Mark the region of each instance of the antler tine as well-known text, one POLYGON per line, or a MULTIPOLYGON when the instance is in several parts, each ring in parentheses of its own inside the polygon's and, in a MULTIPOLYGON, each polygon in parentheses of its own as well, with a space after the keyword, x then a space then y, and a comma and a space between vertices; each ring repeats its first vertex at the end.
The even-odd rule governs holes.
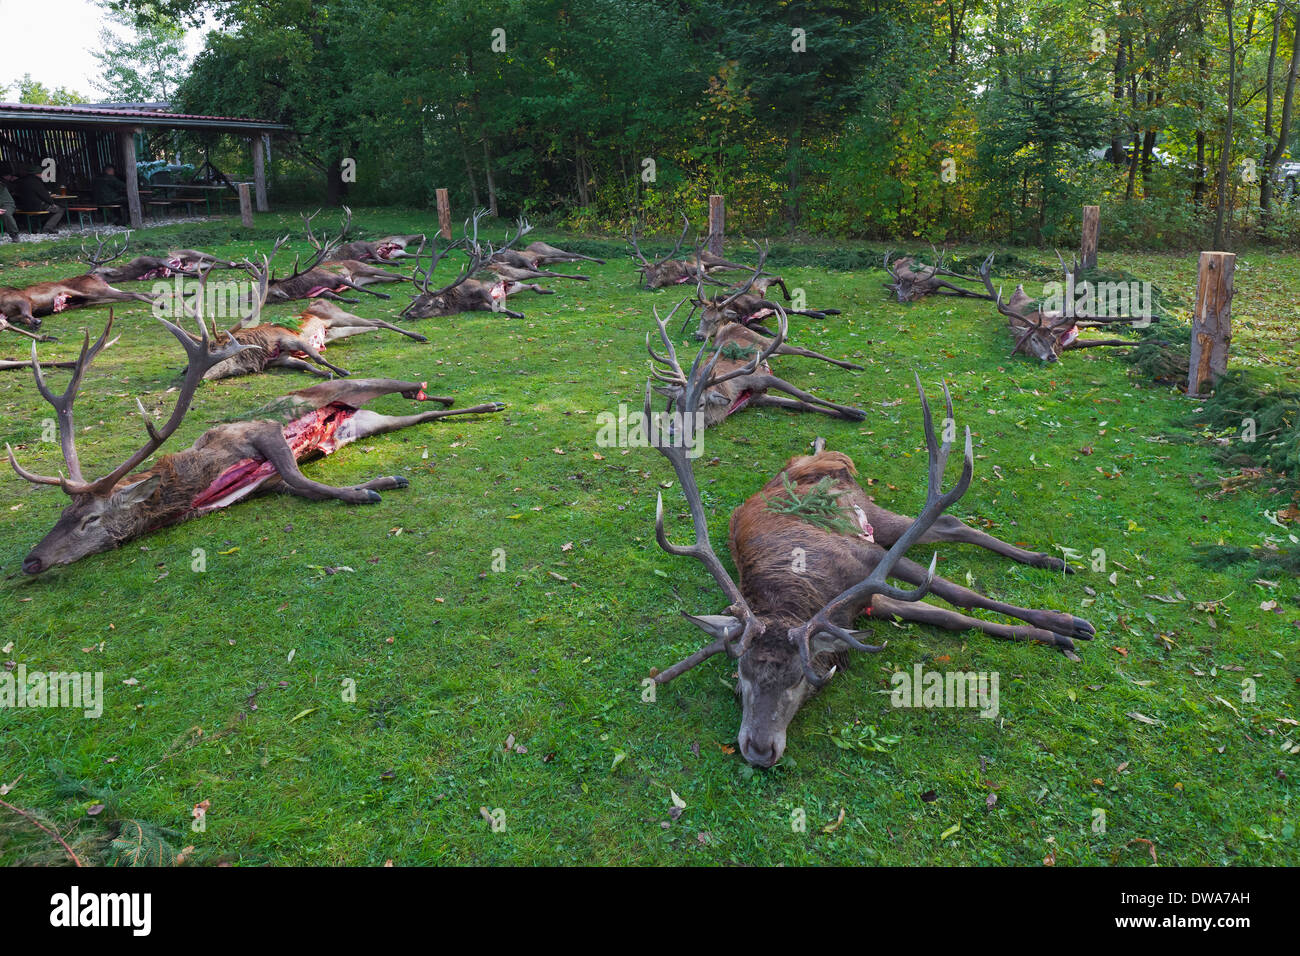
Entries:
POLYGON ((739 288, 720 303, 719 307, 724 308, 729 305, 748 292, 761 274, 770 250, 770 239, 761 245, 756 241, 752 242, 758 252, 758 260, 751 275, 739 288))
POLYGON ((634 218, 629 234, 624 237, 627 242, 632 246, 633 250, 637 256, 647 268, 651 265, 650 261, 644 256, 639 247, 636 237, 636 230, 637 224, 634 218))
POLYGON ((10 464, 20 476, 35 483, 61 485, 68 491, 70 481, 76 483, 83 480, 75 443, 74 403, 86 371, 103 349, 112 344, 108 339, 115 318, 111 309, 104 331, 92 347, 89 338, 89 330, 85 331, 79 357, 74 364, 71 379, 62 395, 56 397, 46 384, 34 341, 32 345, 32 369, 38 392, 57 412, 57 425, 62 453, 69 472, 69 478, 38 476, 20 467, 10 449, 9 454, 10 464))
MULTIPOLYGON (((657 429, 652 404, 652 383, 647 380, 643 409, 643 427, 652 444, 672 465, 690 512, 695 539, 691 545, 674 545, 665 532, 662 492, 657 495, 655 528, 656 540, 662 549, 669 554, 692 557, 703 563, 730 603, 730 611, 743 623, 743 628, 730 637, 746 645, 761 627, 739 588, 714 551, 710 542, 707 520, 688 452, 693 436, 697 442, 702 429, 702 418, 695 405, 683 405, 671 424, 676 424, 679 415, 682 426, 680 443, 670 429, 657 429)), ((665 683, 709 657, 726 649, 730 640, 721 638, 655 677, 656 682, 665 683)), ((666 320, 659 317, 656 308, 655 319, 666 336, 666 320)), ((702 379, 699 368, 692 369, 692 378, 702 379)), ((693 390, 688 382, 687 393, 693 390)))
POLYGON ((657 266, 674 258, 679 251, 681 246, 688 236, 690 228, 690 223, 688 218, 684 212, 682 216, 684 227, 682 232, 673 248, 666 256, 661 259, 656 260, 655 265, 657 266))
MULTIPOLYGON (((858 651, 877 652, 884 647, 864 644, 853 633, 834 623, 833 618, 864 606, 878 593, 903 602, 917 602, 929 592, 935 573, 937 553, 933 556, 923 583, 912 589, 900 589, 888 583, 888 578, 909 549, 920 540, 944 511, 962 497, 969 487, 973 473, 973 447, 970 429, 966 426, 963 468, 957 484, 947 492, 942 491, 942 481, 952 443, 948 439, 938 446, 928 401, 918 376, 915 378, 920 397, 929 463, 925 505, 912 523, 880 559, 866 578, 833 599, 804 624, 790 630, 789 637, 798 646, 806 677, 818 687, 828 679, 817 675, 811 666, 813 639, 820 633, 828 634, 858 651)), ((948 416, 944 430, 953 422, 952 402, 948 386, 944 383, 945 410, 948 416)))
POLYGON ((300 217, 302 218, 307 239, 310 245, 314 248, 319 248, 319 240, 317 240, 311 227, 311 220, 321 212, 319 207, 315 212, 309 215, 305 213, 300 213, 300 217))
POLYGON ((260 268, 250 260, 246 258, 241 262, 241 267, 256 283, 254 294, 247 313, 240 316, 239 321, 234 328, 243 328, 254 327, 260 323, 260 317, 269 293, 269 260, 264 254, 261 258, 262 263, 260 268))
POLYGON ((129 474, 163 444, 182 423, 205 372, 252 346, 241 343, 232 337, 219 349, 212 349, 205 324, 201 339, 197 341, 180 327, 161 317, 154 317, 180 342, 189 359, 183 382, 171 414, 160 430, 145 419, 149 441, 108 474, 93 482, 64 482, 64 489, 71 494, 83 493, 104 496, 111 493, 119 481, 129 474))

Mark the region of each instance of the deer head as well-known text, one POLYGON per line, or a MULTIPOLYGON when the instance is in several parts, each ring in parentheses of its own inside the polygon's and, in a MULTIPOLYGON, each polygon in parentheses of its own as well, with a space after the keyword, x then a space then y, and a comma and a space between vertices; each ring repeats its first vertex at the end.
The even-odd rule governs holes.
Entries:
MULTIPOLYGON (((944 493, 941 487, 952 442, 937 443, 928 402, 918 380, 929 463, 926 503, 919 515, 888 551, 883 550, 867 576, 837 594, 779 593, 745 590, 737 585, 712 549, 703 505, 690 462, 689 443, 681 439, 703 430, 686 425, 711 381, 717 354, 705 365, 700 350, 686 383, 673 424, 684 423, 681 430, 666 429, 651 408, 651 383, 647 383, 642 425, 651 442, 671 463, 689 508, 696 539, 688 546, 673 545, 665 534, 662 493, 657 497, 656 540, 668 554, 692 556, 704 564, 729 602, 723 614, 683 616, 712 639, 701 650, 653 676, 659 685, 668 682, 712 656, 723 653, 736 662, 742 717, 738 740, 742 757, 755 766, 768 767, 776 763, 784 752, 788 726, 803 704, 833 676, 849 650, 873 653, 884 648, 864 642, 865 633, 847 629, 853 619, 877 594, 900 601, 919 601, 928 591, 936 569, 933 559, 922 585, 910 590, 898 589, 886 581, 905 554, 969 487, 973 469, 971 434, 967 428, 963 471, 956 487, 944 493)), ((834 555, 833 534, 818 552, 834 555)), ((947 416, 952 417, 951 398, 944 388, 947 416)), ((809 573, 809 582, 834 579, 809 573)), ((777 540, 770 546, 787 548, 788 542, 777 540)), ((735 556, 738 565, 744 564, 744 555, 735 556)))
POLYGON ((635 224, 630 232, 625 238, 642 264, 634 268, 641 276, 640 285, 647 289, 655 289, 678 283, 689 276, 691 268, 675 258, 690 230, 689 219, 683 214, 684 229, 671 251, 665 257, 652 261, 646 258, 639 248, 635 224))
POLYGON ((1062 351, 1078 337, 1078 326, 1074 319, 1057 313, 1042 311, 1026 293, 1022 285, 1018 286, 1009 301, 1004 306, 1001 289, 994 291, 990 276, 993 254, 989 255, 981 267, 979 275, 1000 313, 1004 315, 1016 340, 1011 356, 1022 352, 1047 363, 1057 362, 1062 351))
POLYGON ((97 245, 93 253, 88 251, 83 240, 80 246, 83 260, 91 266, 87 274, 100 278, 104 278, 113 271, 106 268, 107 264, 122 257, 128 249, 131 234, 129 230, 120 245, 114 245, 105 253, 105 238, 99 233, 93 234, 97 245))
POLYGON ((111 311, 105 330, 92 347, 87 330, 78 360, 74 363, 71 380, 62 395, 57 396, 47 387, 33 342, 31 363, 38 391, 56 411, 59 439, 69 475, 47 476, 31 473, 18 464, 12 448, 6 445, 9 462, 18 475, 31 483, 60 486, 70 499, 57 522, 24 559, 21 570, 30 575, 39 574, 53 566, 72 563, 84 557, 112 549, 149 525, 164 476, 161 461, 155 468, 130 478, 131 472, 163 444, 180 425, 206 370, 247 348, 232 340, 219 349, 212 349, 205 325, 197 341, 181 328, 164 319, 156 319, 176 337, 187 353, 190 362, 170 417, 159 430, 137 398, 137 403, 148 438, 141 447, 104 477, 91 481, 84 480, 75 443, 76 432, 73 406, 85 372, 109 342, 114 319, 111 311))

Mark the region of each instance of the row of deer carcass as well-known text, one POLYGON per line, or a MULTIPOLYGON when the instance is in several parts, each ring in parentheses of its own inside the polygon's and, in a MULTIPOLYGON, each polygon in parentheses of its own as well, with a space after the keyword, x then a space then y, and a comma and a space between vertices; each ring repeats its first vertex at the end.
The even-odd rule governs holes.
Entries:
POLYGON ((530 229, 525 222, 500 249, 477 240, 478 213, 463 240, 468 261, 455 281, 438 290, 429 281, 441 257, 435 244, 429 266, 421 267, 425 236, 395 236, 375 242, 343 243, 348 219, 335 240, 317 240, 306 216, 306 233, 315 255, 277 280, 268 265, 283 239, 258 264, 217 259, 191 250, 169 253, 166 259, 143 256, 116 267, 108 264, 125 255, 126 243, 104 255, 102 240, 88 256, 93 271, 68 281, 0 291, 7 314, 37 330, 42 316, 76 307, 138 300, 153 305, 158 297, 115 289, 109 282, 157 279, 175 274, 198 278, 199 288, 182 309, 197 321, 197 335, 159 315, 158 319, 184 349, 187 365, 170 413, 160 428, 138 400, 146 435, 140 449, 99 479, 85 479, 77 452, 74 404, 87 369, 114 340, 112 310, 102 335, 92 344, 87 331, 77 360, 42 365, 35 344, 46 337, 31 332, 31 361, 6 365, 31 367, 39 393, 54 408, 66 474, 42 475, 21 466, 13 449, 5 445, 11 467, 30 483, 59 486, 71 499, 53 528, 30 550, 21 567, 31 575, 113 548, 156 529, 193 518, 276 486, 309 499, 332 498, 355 504, 380 501, 379 491, 406 487, 406 478, 389 475, 355 486, 335 487, 311 480, 301 473, 299 463, 328 454, 359 439, 452 416, 499 413, 506 406, 493 401, 454 411, 451 397, 426 395, 424 382, 389 379, 337 379, 284 395, 255 412, 206 430, 188 449, 160 457, 144 470, 137 471, 179 428, 202 381, 281 366, 324 374, 302 359, 341 375, 347 374, 320 354, 326 342, 382 327, 424 342, 426 338, 382 320, 354 317, 336 305, 345 291, 366 291, 369 284, 407 279, 377 264, 413 258, 420 290, 404 315, 441 315, 493 304, 493 282, 472 277, 483 269, 498 273, 497 284, 522 284, 526 278, 559 277, 540 268, 545 263, 586 258, 538 242, 518 253, 509 247, 530 229), (206 282, 215 268, 242 269, 253 278, 254 291, 233 329, 212 334, 204 310, 206 282), (300 298, 314 299, 295 328, 259 322, 267 300, 287 301, 300 298), (396 416, 378 414, 364 407, 376 398, 391 393, 444 406, 436 410, 396 416), (60 395, 47 386, 45 371, 50 365, 71 371, 71 380, 60 395), (417 253, 405 251, 419 239, 417 253))
MULTIPOLYGON (((908 255, 891 262, 892 252, 885 255, 884 268, 891 278, 883 287, 895 295, 900 303, 913 302, 930 295, 976 298, 991 301, 1005 318, 1015 342, 1011 355, 1022 353, 1045 362, 1055 362, 1066 351, 1098 347, 1133 346, 1135 341, 1121 339, 1082 339, 1079 335, 1083 329, 1112 327, 1119 324, 1150 322, 1152 317, 1097 316, 1093 317, 1074 315, 1071 310, 1049 310, 1029 296, 1020 284, 1004 305, 1001 289, 995 291, 991 278, 992 252, 984 261, 976 278, 945 268, 945 257, 935 252, 935 263, 927 265, 908 255), (986 291, 980 292, 954 284, 949 278, 981 283, 986 291)), ((1077 259, 1071 269, 1057 254, 1065 277, 1064 288, 1074 290, 1081 270, 1077 259)))
MULTIPOLYGON (((647 342, 652 362, 641 418, 643 435, 671 464, 685 499, 695 538, 689 545, 673 545, 666 534, 662 493, 656 506, 656 540, 667 553, 697 558, 710 573, 728 604, 720 614, 683 614, 709 638, 701 649, 651 676, 657 684, 665 684, 716 654, 733 661, 742 711, 738 742, 742 757, 753 766, 770 767, 783 757, 790 722, 806 701, 846 664, 850 652, 878 652, 885 648, 855 621, 912 621, 957 631, 976 629, 1003 639, 1043 643, 1074 657, 1075 641, 1092 639, 1095 629, 1087 621, 1065 612, 1014 606, 935 575, 935 558, 927 568, 905 557, 913 545, 936 542, 970 543, 1031 566, 1059 571, 1071 570, 1062 559, 1021 548, 968 525, 947 512, 969 489, 974 465, 971 431, 966 428, 964 466, 956 486, 944 491, 943 479, 956 428, 948 388, 944 387, 946 417, 940 442, 918 378, 922 424, 928 453, 927 501, 914 519, 878 506, 859 484, 853 459, 817 438, 811 455, 799 455, 731 514, 727 543, 738 575, 734 579, 712 548, 706 511, 693 470, 703 432, 748 406, 822 413, 842 420, 863 421, 862 411, 814 396, 773 375, 769 362, 775 355, 803 355, 859 371, 861 367, 786 345, 789 312, 777 301, 749 302, 761 279, 767 252, 763 247, 749 281, 709 299, 702 288, 710 263, 698 250, 694 260, 673 260, 681 241, 665 260, 642 259, 642 272, 651 284, 686 267, 698 286, 683 332, 697 308, 703 310, 696 337, 706 340, 688 370, 679 361, 669 328, 684 300, 664 319, 655 311, 658 347, 647 342), (993 623, 962 612, 978 608, 1018 619, 1020 624, 993 623), (921 599, 931 594, 962 610, 941 607, 921 599), (668 398, 664 410, 654 409, 654 393, 668 398)), ((834 311, 804 313, 821 319, 834 311)))

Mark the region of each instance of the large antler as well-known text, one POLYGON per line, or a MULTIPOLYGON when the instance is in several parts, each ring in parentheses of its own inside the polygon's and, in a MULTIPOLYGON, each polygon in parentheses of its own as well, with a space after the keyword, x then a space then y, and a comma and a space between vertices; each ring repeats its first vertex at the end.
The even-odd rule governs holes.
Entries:
MULTIPOLYGON (((933 557, 924 581, 916 588, 904 590, 889 584, 887 579, 908 550, 919 541, 946 509, 962 497, 968 488, 973 474, 973 450, 970 428, 965 429, 965 447, 963 468, 957 485, 947 493, 942 491, 943 477, 952 443, 947 439, 938 447, 928 401, 918 376, 916 381, 921 403, 929 463, 926 503, 916 519, 880 559, 867 578, 835 597, 803 625, 789 631, 790 640, 798 646, 806 677, 818 687, 828 679, 816 674, 811 665, 813 640, 819 634, 827 634, 860 651, 873 652, 883 648, 860 642, 853 633, 834 623, 834 618, 846 612, 853 612, 869 603, 872 596, 879 594, 901 601, 911 602, 920 600, 929 590, 934 576, 937 554, 933 557)), ((946 412, 945 430, 955 427, 951 398, 946 383, 944 389, 946 412)))
POLYGON ((80 244, 83 259, 90 264, 92 270, 99 268, 107 263, 122 257, 126 253, 132 231, 127 231, 124 239, 120 246, 115 244, 109 252, 113 253, 106 257, 102 255, 106 239, 102 234, 96 232, 94 236, 96 247, 93 253, 87 251, 84 238, 80 244))
POLYGON ((106 345, 113 319, 111 314, 104 333, 92 349, 87 334, 69 386, 57 399, 46 386, 34 346, 32 365, 37 386, 42 395, 58 412, 58 427, 62 450, 71 475, 54 478, 35 475, 21 468, 9 449, 9 461, 18 474, 29 481, 45 484, 59 484, 68 495, 88 494, 103 497, 111 494, 117 483, 160 447, 180 425, 205 372, 249 347, 232 339, 220 349, 212 349, 206 325, 200 320, 201 337, 197 340, 180 327, 160 317, 155 317, 180 342, 188 357, 188 367, 171 415, 161 429, 156 429, 138 398, 136 402, 149 437, 142 447, 106 476, 91 482, 83 480, 76 450, 72 408, 85 371, 106 345))
POLYGON ((647 333, 647 350, 652 360, 651 373, 653 378, 675 387, 678 403, 691 412, 697 411, 706 391, 731 379, 752 374, 773 355, 777 353, 788 333, 788 315, 780 305, 774 303, 778 326, 776 335, 745 364, 715 375, 713 371, 723 351, 713 346, 711 341, 706 341, 697 354, 690 372, 685 372, 678 361, 675 349, 668 334, 665 322, 672 319, 686 300, 682 300, 664 320, 654 311, 660 338, 666 349, 666 355, 658 355, 650 344, 650 333, 647 333), (713 348, 713 356, 701 371, 701 365, 704 355, 713 348))
MULTIPOLYGON (((712 371, 718 357, 717 352, 707 365, 702 364, 703 348, 696 358, 688 378, 684 377, 679 407, 683 410, 666 421, 652 409, 652 382, 647 380, 643 410, 643 428, 653 445, 672 465, 689 508, 694 530, 694 543, 685 546, 673 545, 665 533, 662 492, 658 494, 656 508, 656 539, 662 549, 671 554, 696 558, 705 566, 730 602, 729 611, 740 623, 691 656, 655 675, 656 683, 666 683, 712 655, 726 651, 732 642, 739 639, 743 648, 763 627, 711 546, 705 513, 688 452, 703 434, 704 422, 699 407, 705 392, 711 383, 712 371)), ((666 362, 681 372, 666 326, 683 303, 679 303, 664 320, 655 308, 654 316, 669 354, 666 362)))
POLYGON ((683 230, 671 251, 663 257, 656 259, 653 263, 648 260, 641 251, 637 242, 635 221, 633 224, 631 232, 625 239, 630 243, 634 251, 646 268, 654 268, 674 258, 689 234, 690 226, 688 217, 683 212, 682 217, 684 224, 683 230))
MULTIPOLYGON (((85 331, 80 356, 72 366, 72 377, 63 394, 56 397, 47 387, 38 358, 35 341, 33 340, 31 365, 39 392, 57 413, 57 425, 63 456, 72 482, 83 482, 83 478, 75 445, 75 431, 73 407, 77 393, 86 370, 101 351, 118 340, 109 340, 114 318, 111 310, 103 333, 92 347, 89 338, 89 330, 85 331)), ((19 476, 31 482, 41 484, 64 485, 66 480, 62 474, 57 477, 41 476, 27 471, 19 465, 11 447, 6 444, 9 462, 19 476)))

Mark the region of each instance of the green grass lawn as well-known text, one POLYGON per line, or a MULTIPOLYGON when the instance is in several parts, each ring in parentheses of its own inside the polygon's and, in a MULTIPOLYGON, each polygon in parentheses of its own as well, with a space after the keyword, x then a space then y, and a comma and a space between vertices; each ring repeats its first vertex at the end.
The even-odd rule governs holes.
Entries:
MULTIPOLYGON (((597 414, 641 403, 652 305, 668 311, 678 291, 638 292, 621 253, 604 266, 582 265, 591 283, 556 282, 557 295, 512 297, 524 321, 477 313, 414 323, 429 345, 387 333, 337 342, 327 356, 356 375, 417 379, 467 405, 497 399, 509 407, 499 416, 412 428, 350 446, 305 471, 334 485, 397 473, 411 482, 369 508, 267 495, 29 580, 19 563, 64 507, 63 492, 5 475, 0 513, 0 658, 34 670, 103 671, 106 701, 99 720, 66 710, 0 710, 0 784, 15 784, 4 799, 57 827, 95 863, 121 818, 174 829, 196 864, 636 863, 1152 865, 1298 863, 1296 781, 1300 774, 1300 590, 1294 577, 1266 581, 1252 564, 1210 571, 1195 562, 1195 544, 1256 545, 1288 534, 1265 517, 1289 501, 1270 481, 1224 491, 1233 470, 1179 424, 1196 405, 1174 389, 1135 381, 1115 349, 1076 352, 1050 367, 1011 357, 1003 321, 987 302, 931 300, 902 307, 883 293, 879 269, 843 273, 769 263, 816 305, 845 310, 822 324, 794 316, 791 343, 859 362, 862 373, 791 357, 773 363, 793 383, 868 412, 863 423, 751 409, 710 431, 697 469, 716 549, 724 555, 728 514, 819 435, 852 456, 882 505, 911 514, 923 498, 925 458, 913 373, 936 395, 941 378, 951 384, 957 419, 975 433, 976 478, 954 513, 995 535, 1040 551, 1106 552, 1106 571, 1061 576, 958 545, 943 548, 939 573, 1012 603, 1073 611, 1098 629, 1076 663, 1051 650, 909 625, 874 625, 886 651, 856 660, 795 719, 783 763, 755 772, 733 751, 739 718, 730 663, 715 657, 643 702, 642 678, 696 649, 701 637, 677 612, 716 613, 724 603, 701 564, 660 552, 653 535, 655 494, 663 490, 671 536, 682 541, 690 526, 668 463, 650 449, 597 448, 597 414), (889 674, 915 665, 1000 673, 1000 717, 982 720, 973 710, 891 708, 889 674), (86 815, 103 798, 58 791, 57 767, 111 797, 106 813, 86 815), (191 807, 209 800, 205 832, 190 832, 191 807), (504 830, 494 831, 480 810, 503 810, 504 830), (194 549, 206 551, 206 572, 192 571, 194 549)), ((82 386, 78 444, 86 476, 106 472, 143 440, 135 400, 167 410, 182 353, 141 304, 116 311, 122 340, 102 355, 82 386)), ((1233 361, 1295 380, 1300 259, 1250 252, 1238 258, 1233 361)), ((0 435, 33 471, 54 473, 63 463, 40 425, 50 414, 26 372, 0 372, 0 435)), ((315 380, 278 372, 204 385, 170 450, 180 450, 211 425, 315 380)), ((1196 255, 1103 254, 1103 263, 1150 278, 1185 305, 1194 293, 1196 255)), ((0 807, 0 862, 62 858, 48 836, 0 807)), ((42 249, 3 248, 0 283, 20 285, 79 272, 42 249)), ((50 316, 43 357, 73 358, 82 327, 100 332, 106 308, 50 316)), ((432 229, 432 214, 357 209, 355 223, 369 235, 432 229)), ((205 251, 239 257, 270 247, 221 222, 205 251)), ((407 299, 391 286, 393 302, 364 297, 357 314, 391 318, 407 299)), ((170 229, 137 234, 140 253, 167 249, 170 229)), ((25 355, 26 341, 1 333, 0 358, 25 355)), ((393 396, 372 406, 392 413, 414 408, 393 396)), ((1019 254, 1054 264, 1050 249, 1019 254)))

